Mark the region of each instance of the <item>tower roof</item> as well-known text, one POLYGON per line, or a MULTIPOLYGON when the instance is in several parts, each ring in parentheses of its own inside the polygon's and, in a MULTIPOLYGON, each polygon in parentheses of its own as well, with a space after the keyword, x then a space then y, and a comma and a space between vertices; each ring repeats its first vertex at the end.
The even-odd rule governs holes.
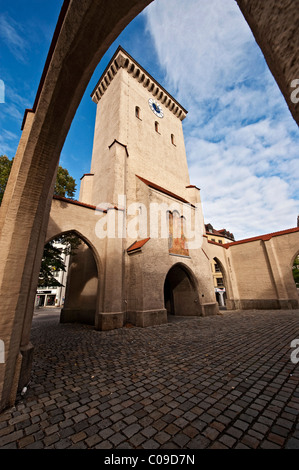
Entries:
POLYGON ((158 101, 159 101, 175 115, 181 120, 185 118, 188 112, 139 64, 120 46, 119 46, 113 56, 98 82, 91 95, 92 99, 97 105, 103 95, 120 68, 126 69, 129 74, 146 88, 153 96, 158 101))

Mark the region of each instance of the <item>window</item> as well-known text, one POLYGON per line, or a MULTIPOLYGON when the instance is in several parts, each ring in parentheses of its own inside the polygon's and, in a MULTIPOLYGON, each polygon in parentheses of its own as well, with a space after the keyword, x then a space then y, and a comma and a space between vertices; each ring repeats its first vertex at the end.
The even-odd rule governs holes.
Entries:
POLYGON ((223 280, 222 278, 217 278, 217 286, 220 287, 224 287, 223 280))
POLYGON ((159 132, 159 124, 156 120, 155 122, 155 130, 158 134, 159 132))
POLYGON ((175 146, 176 146, 174 134, 171 134, 171 143, 175 146))
POLYGON ((140 109, 137 105, 135 108, 135 115, 138 119, 142 119, 140 117, 140 109))
POLYGON ((215 272, 221 272, 219 265, 216 263, 215 264, 215 272))

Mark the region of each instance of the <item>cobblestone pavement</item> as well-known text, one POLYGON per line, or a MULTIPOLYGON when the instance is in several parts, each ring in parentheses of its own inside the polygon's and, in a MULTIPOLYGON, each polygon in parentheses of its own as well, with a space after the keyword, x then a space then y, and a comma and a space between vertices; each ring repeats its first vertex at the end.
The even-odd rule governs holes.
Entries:
POLYGON ((43 309, 33 316, 32 341, 36 348, 31 382, 25 396, 19 397, 15 406, 0 414, 0 448, 27 449, 87 449, 91 448, 114 449, 247 449, 299 448, 299 364, 291 362, 291 341, 299 337, 299 311, 265 311, 225 312, 221 315, 212 317, 174 318, 166 325, 144 329, 132 327, 106 332, 95 331, 91 326, 59 323, 59 310, 43 309))

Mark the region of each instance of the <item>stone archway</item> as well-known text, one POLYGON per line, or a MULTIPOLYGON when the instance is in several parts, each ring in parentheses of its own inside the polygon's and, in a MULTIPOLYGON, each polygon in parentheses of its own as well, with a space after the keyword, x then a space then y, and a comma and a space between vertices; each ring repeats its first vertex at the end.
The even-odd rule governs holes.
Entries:
POLYGON ((195 316, 200 315, 200 306, 198 292, 196 282, 194 277, 190 270, 182 263, 177 263, 168 271, 164 284, 164 301, 166 310, 168 315, 187 316, 195 316))
MULTIPOLYGON (((32 285, 37 286, 37 271, 41 261, 51 204, 56 172, 62 147, 76 111, 94 70, 107 49, 129 22, 149 4, 152 0, 87 0, 83 2, 76 0, 65 0, 54 36, 33 108, 26 113, 22 135, 5 193, 0 213, 0 240, 2 260, 0 267, 0 304, 2 309, 0 322, 1 340, 5 342, 6 362, 0 366, 0 410, 14 403, 22 359, 20 348, 24 318, 30 306, 32 285)), ((291 82, 298 76, 297 55, 299 39, 297 32, 298 9, 296 3, 288 0, 270 0, 262 3, 258 0, 236 0, 258 43, 295 119, 299 124, 299 109, 291 100, 291 82)))
POLYGON ((219 307, 224 308, 226 307, 226 298, 230 298, 229 289, 229 285, 227 276, 226 271, 224 267, 222 262, 216 257, 213 258, 214 266, 214 270, 213 275, 214 273, 216 283, 215 284, 215 289, 216 299, 219 305, 219 307), (221 282, 218 282, 218 279, 221 279, 221 282), (217 276, 219 272, 220 276, 217 276))
POLYGON ((95 316, 99 304, 100 286, 100 267, 97 254, 94 248, 88 240, 80 233, 76 230, 62 233, 52 238, 58 240, 64 235, 72 235, 79 239, 81 243, 70 255, 68 265, 68 270, 66 280, 64 305, 61 311, 61 315, 60 319, 61 323, 82 323, 95 325, 95 316))

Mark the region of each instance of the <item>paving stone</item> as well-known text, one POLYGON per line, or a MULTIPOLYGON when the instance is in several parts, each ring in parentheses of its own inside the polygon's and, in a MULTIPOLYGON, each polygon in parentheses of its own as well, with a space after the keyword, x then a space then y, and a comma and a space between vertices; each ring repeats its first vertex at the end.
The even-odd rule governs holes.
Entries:
POLYGON ((285 448, 288 449, 299 449, 299 439, 295 438, 290 438, 287 442, 285 448))
POLYGON ((299 311, 268 311, 224 312, 220 317, 172 318, 169 324, 146 329, 136 328, 98 332, 91 326, 75 324, 62 324, 47 317, 46 310, 35 317, 32 341, 35 347, 32 380, 27 393, 14 407, 0 414, 0 448, 108 448, 149 448, 236 448, 298 448, 299 430, 295 425, 298 419, 299 393, 295 390, 299 379, 298 369, 291 366, 288 353, 281 355, 281 344, 288 344, 298 323, 299 311))
POLYGON ((21 449, 26 447, 31 444, 35 441, 33 436, 26 436, 18 441, 18 447, 21 449))
POLYGON ((134 423, 123 430, 123 433, 129 438, 133 436, 135 434, 140 431, 141 427, 139 424, 135 423, 134 423))
POLYGON ((221 442, 226 446, 229 448, 233 448, 234 444, 238 441, 236 439, 229 435, 227 434, 225 434, 221 436, 219 440, 221 442))
POLYGON ((101 436, 96 434, 89 437, 84 441, 89 448, 91 448, 95 446, 97 444, 103 440, 101 436))
POLYGON ((249 434, 242 437, 241 442, 242 443, 248 448, 255 449, 259 447, 260 441, 251 435, 250 436, 249 434))
POLYGON ((208 448, 211 442, 210 440, 203 436, 198 436, 189 441, 186 446, 187 448, 196 450, 197 449, 203 449, 208 448))

